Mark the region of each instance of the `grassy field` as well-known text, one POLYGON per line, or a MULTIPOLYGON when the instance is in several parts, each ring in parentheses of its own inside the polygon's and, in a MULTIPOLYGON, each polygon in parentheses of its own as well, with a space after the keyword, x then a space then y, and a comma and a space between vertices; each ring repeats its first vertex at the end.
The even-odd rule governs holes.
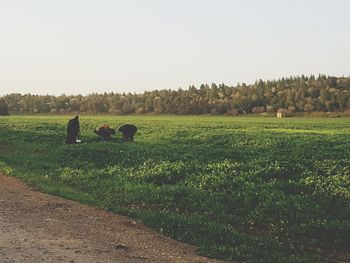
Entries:
POLYGON ((69 116, 12 116, 0 118, 0 171, 20 178, 43 191, 97 206, 133 217, 164 234, 197 246, 199 253, 211 257, 242 262, 329 262, 340 261, 340 257, 350 252, 350 119, 318 119, 296 118, 284 119, 245 117, 208 117, 138 116, 113 117, 107 116, 80 116, 82 144, 64 145, 66 126, 69 116), (101 142, 91 130, 105 123, 114 127, 128 122, 137 125, 139 129, 135 139, 137 143, 101 142))

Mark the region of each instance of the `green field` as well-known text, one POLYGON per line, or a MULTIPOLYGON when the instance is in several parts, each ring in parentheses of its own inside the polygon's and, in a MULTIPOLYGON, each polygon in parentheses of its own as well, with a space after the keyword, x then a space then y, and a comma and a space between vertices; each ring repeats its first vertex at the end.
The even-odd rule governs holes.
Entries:
POLYGON ((297 118, 283 119, 248 117, 211 117, 133 116, 118 117, 102 116, 80 116, 82 144, 64 145, 66 126, 69 116, 12 116, 0 118, 0 171, 20 178, 42 191, 90 204, 133 217, 168 236, 198 246, 198 253, 211 257, 242 262, 334 262, 350 252, 350 119, 317 119, 297 118), (115 127, 128 122, 138 125, 139 130, 135 138, 136 143, 101 142, 91 130, 105 123, 115 127))

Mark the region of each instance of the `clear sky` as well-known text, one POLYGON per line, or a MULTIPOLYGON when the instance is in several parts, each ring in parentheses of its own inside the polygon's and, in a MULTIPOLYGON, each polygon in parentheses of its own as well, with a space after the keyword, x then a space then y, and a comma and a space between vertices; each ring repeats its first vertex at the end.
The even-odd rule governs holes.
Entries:
POLYGON ((350 1, 346 0, 122 0, 0 0, 0 95, 16 92, 38 94, 86 94, 94 92, 141 92, 145 90, 186 88, 192 84, 198 86, 202 83, 224 83, 228 85, 235 85, 239 82, 253 83, 257 79, 272 79, 292 75, 305 74, 350 75, 350 1))

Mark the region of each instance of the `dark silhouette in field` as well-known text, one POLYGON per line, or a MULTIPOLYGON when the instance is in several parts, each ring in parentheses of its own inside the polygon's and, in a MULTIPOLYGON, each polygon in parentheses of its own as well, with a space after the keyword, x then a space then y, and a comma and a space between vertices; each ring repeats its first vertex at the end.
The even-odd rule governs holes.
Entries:
POLYGON ((116 131, 108 126, 109 125, 103 125, 97 129, 93 130, 95 131, 93 132, 102 137, 103 141, 108 141, 113 139, 112 136, 113 135, 115 135, 116 131))
POLYGON ((137 131, 137 127, 135 125, 129 124, 125 124, 118 128, 118 131, 122 133, 123 136, 122 141, 122 142, 129 141, 133 142, 134 140, 134 136, 137 131))
POLYGON ((77 138, 78 136, 80 131, 79 116, 75 116, 73 119, 69 120, 67 127, 67 133, 66 144, 73 144, 77 143, 77 138))

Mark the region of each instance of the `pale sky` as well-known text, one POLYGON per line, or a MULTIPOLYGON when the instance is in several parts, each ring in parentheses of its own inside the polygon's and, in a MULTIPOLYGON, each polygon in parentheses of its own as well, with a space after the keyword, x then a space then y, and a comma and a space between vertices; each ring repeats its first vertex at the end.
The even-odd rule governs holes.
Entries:
POLYGON ((123 0, 0 0, 0 95, 16 92, 38 94, 86 94, 94 92, 141 92, 145 90, 186 88, 190 85, 198 86, 202 83, 224 83, 228 85, 235 85, 239 82, 252 83, 258 79, 270 79, 303 74, 350 75, 350 1, 346 0, 123 0))

